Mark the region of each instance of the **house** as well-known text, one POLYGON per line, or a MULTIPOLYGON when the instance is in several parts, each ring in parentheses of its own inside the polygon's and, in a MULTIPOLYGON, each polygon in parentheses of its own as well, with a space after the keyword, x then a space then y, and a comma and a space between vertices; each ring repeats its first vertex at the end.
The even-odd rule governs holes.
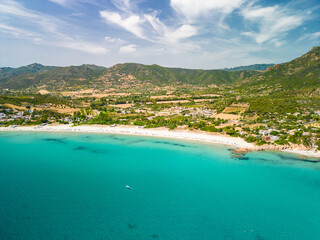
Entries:
POLYGON ((16 115, 20 117, 21 117, 25 114, 23 113, 25 112, 21 111, 16 114, 16 115))
POLYGON ((279 138, 280 137, 271 135, 270 138, 271 141, 275 141, 279 139, 279 138))
POLYGON ((262 139, 265 141, 270 141, 271 140, 270 136, 262 136, 262 139))
POLYGON ((259 130, 259 134, 264 135, 268 135, 269 133, 269 131, 267 130, 259 130))

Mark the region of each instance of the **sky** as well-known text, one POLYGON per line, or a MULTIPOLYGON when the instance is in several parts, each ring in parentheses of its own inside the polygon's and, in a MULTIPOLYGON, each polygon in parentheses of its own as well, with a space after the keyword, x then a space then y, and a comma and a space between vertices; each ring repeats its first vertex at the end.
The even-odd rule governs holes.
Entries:
POLYGON ((107 67, 120 63, 133 62, 151 65, 156 64, 168 67, 178 67, 198 69, 214 69, 262 63, 280 63, 292 60, 307 52, 314 46, 320 46, 320 0, 160 0, 0 0, 0 66, 17 67, 37 62, 46 65, 62 66, 88 64, 94 64, 107 67))

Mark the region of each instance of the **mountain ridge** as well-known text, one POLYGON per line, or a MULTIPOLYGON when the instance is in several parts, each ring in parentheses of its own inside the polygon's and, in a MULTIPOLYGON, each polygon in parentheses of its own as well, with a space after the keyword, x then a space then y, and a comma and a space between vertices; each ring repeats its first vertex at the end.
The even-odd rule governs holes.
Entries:
POLYGON ((234 71, 247 70, 264 71, 268 68, 273 66, 276 65, 272 63, 270 64, 255 64, 243 66, 241 66, 230 68, 226 68, 220 70, 230 71, 234 71))
POLYGON ((253 76, 237 83, 243 87, 252 87, 256 89, 260 89, 260 91, 264 88, 276 88, 280 90, 283 89, 291 90, 296 89, 296 90, 311 89, 309 90, 320 88, 320 47, 319 46, 311 48, 311 50, 301 56, 290 61, 282 64, 276 64, 272 67, 267 68, 261 75, 257 76, 253 76))
MULTIPOLYGON (((245 68, 245 66, 233 68, 228 70, 224 69, 204 70, 200 69, 170 68, 160 66, 155 64, 151 65, 147 65, 136 63, 127 63, 117 64, 108 68, 103 67, 92 64, 83 64, 79 66, 56 67, 54 66, 44 66, 38 63, 31 64, 17 68, 10 68, 6 67, 0 68, 0 88, 21 89, 32 88, 45 85, 52 89, 59 87, 74 87, 87 85, 112 87, 113 86, 123 86, 124 84, 128 87, 133 86, 139 87, 147 85, 156 86, 187 84, 198 86, 202 86, 217 85, 215 86, 227 85, 231 87, 239 87, 246 90, 251 89, 264 89, 269 91, 273 88, 281 89, 308 88, 320 88, 320 46, 312 48, 310 51, 295 59, 286 63, 271 65, 265 71, 247 70, 236 70, 245 68)), ((268 66, 268 64, 256 64, 247 66, 247 68, 263 68, 268 66)))
MULTIPOLYGON (((133 77, 131 81, 136 80, 138 84, 148 83, 152 85, 175 84, 184 84, 202 85, 215 84, 219 85, 224 84, 228 84, 240 79, 251 76, 258 73, 252 70, 245 70, 229 72, 222 70, 202 70, 178 68, 168 68, 157 65, 148 65, 133 63, 126 63, 122 64, 118 64, 108 68, 98 66, 90 64, 85 64, 78 66, 56 67, 37 65, 39 69, 33 70, 23 67, 17 68, 18 73, 15 73, 10 67, 11 74, 3 74, 0 78, 0 87, 4 88, 21 89, 31 87, 35 85, 48 85, 53 86, 57 85, 61 86, 64 84, 69 85, 82 84, 97 84, 118 85, 121 79, 126 79, 128 76, 133 77)), ((4 72, 5 67, 0 69, 4 72)))

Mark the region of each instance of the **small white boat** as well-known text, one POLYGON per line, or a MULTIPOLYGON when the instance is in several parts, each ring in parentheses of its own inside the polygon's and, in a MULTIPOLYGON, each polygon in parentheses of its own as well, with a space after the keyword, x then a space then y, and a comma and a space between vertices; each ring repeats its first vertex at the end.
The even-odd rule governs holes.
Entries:
POLYGON ((126 185, 127 190, 128 189, 133 189, 128 185, 126 185))

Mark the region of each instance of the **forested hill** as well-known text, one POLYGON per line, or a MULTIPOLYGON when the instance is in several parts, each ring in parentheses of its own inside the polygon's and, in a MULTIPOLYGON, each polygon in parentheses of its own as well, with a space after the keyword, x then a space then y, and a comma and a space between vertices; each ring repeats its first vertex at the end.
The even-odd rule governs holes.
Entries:
POLYGON ((267 68, 265 72, 261 75, 257 75, 238 82, 238 84, 244 88, 262 92, 264 91, 297 91, 309 93, 316 92, 320 93, 320 47, 313 47, 310 51, 302 56, 291 61, 283 64, 277 64, 272 67, 267 68))
POLYGON ((201 86, 207 86, 213 84, 218 85, 225 84, 229 84, 236 81, 258 74, 258 72, 254 71, 246 70, 233 72, 229 72, 221 70, 198 70, 190 69, 174 68, 170 68, 162 67, 158 65, 146 65, 131 63, 124 64, 119 64, 107 69, 105 73, 102 77, 109 80, 113 80, 114 83, 116 79, 119 79, 124 76, 130 76, 137 80, 138 82, 143 83, 147 83, 158 86, 168 85, 185 84, 189 84, 201 86))
POLYGON ((60 89, 79 86, 86 87, 115 87, 120 86, 139 87, 148 85, 149 87, 177 85, 187 84, 204 87, 212 85, 222 86, 228 86, 232 88, 241 88, 246 91, 257 92, 283 91, 293 89, 312 91, 319 91, 320 85, 320 47, 314 47, 312 50, 300 57, 287 63, 274 65, 267 68, 264 72, 252 70, 242 70, 245 69, 262 69, 268 66, 260 64, 230 69, 220 70, 203 70, 161 67, 157 65, 147 65, 132 63, 118 64, 109 68, 85 64, 80 66, 56 67, 44 66, 40 64, 32 64, 24 67, 16 68, 0 68, 0 89, 22 89, 31 88, 35 89, 41 86, 45 86, 51 90, 58 88, 60 89))
POLYGON ((184 84, 189 84, 202 86, 228 84, 260 73, 259 72, 248 70, 230 72, 221 70, 198 70, 175 68, 168 68, 155 65, 146 65, 132 63, 118 64, 109 68, 100 67, 95 65, 87 65, 63 67, 46 67, 39 64, 33 64, 26 67, 21 67, 16 69, 10 68, 0 68, 0 88, 21 89, 46 85, 52 89, 56 87, 60 88, 81 85, 88 85, 88 87, 99 85, 114 86, 120 85, 124 83, 132 84, 132 86, 140 86, 146 84, 153 86, 158 86, 184 84), (32 68, 33 65, 37 66, 32 68))
POLYGON ((105 68, 94 65, 90 65, 86 64, 79 66, 57 67, 53 67, 43 66, 39 64, 33 64, 25 67, 21 67, 16 69, 10 68, 0 68, 0 88, 21 89, 39 86, 44 85, 51 86, 51 88, 64 86, 77 85, 91 84, 91 80, 96 79, 107 69, 105 68), (33 67, 30 71, 30 66, 37 66, 37 68, 33 67), (11 74, 4 74, 10 71, 11 74))
POLYGON ((29 65, 20 67, 18 68, 14 68, 6 67, 0 68, 0 79, 9 78, 18 75, 30 73, 34 73, 45 72, 49 70, 56 68, 52 66, 44 66, 40 64, 36 63, 34 63, 29 65))

